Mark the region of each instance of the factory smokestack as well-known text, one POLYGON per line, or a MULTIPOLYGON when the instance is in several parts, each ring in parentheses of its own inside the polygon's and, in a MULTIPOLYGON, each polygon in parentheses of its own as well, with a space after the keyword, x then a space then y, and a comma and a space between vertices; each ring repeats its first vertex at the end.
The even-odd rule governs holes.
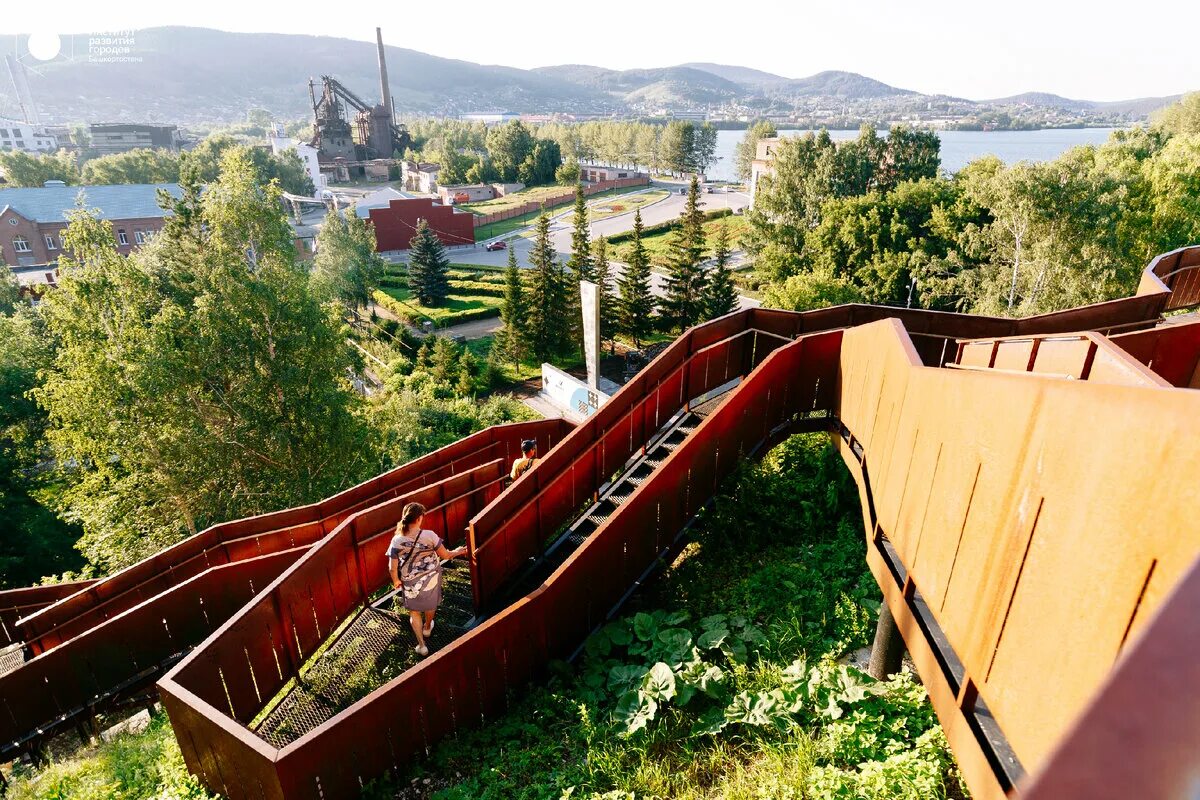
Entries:
POLYGON ((382 104, 388 115, 389 120, 393 120, 394 116, 391 97, 382 38, 381 28, 377 27, 376 29, 382 104))

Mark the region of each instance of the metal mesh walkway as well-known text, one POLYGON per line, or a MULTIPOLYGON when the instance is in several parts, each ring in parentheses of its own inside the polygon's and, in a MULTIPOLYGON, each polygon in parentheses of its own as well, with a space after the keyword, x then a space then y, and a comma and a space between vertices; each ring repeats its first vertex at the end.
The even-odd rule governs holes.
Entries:
POLYGON ((23 646, 19 643, 14 643, 0 650, 0 675, 3 675, 21 666, 25 661, 23 646))
MULTIPOLYGON (((390 594, 353 617, 302 671, 300 678, 283 689, 251 727, 265 740, 278 747, 287 745, 419 662, 407 613, 393 606, 390 594)), ((495 611, 536 588, 575 551, 698 426, 702 417, 713 411, 724 395, 724 391, 668 421, 640 457, 631 462, 594 503, 514 579, 501 595, 501 605, 495 611)), ((431 654, 448 645, 480 621, 474 617, 469 568, 464 560, 447 561, 443 577, 443 597, 434 631, 426 641, 431 654)))
MULTIPOLYGON (((414 649, 416 641, 410 625, 408 613, 394 605, 390 592, 383 601, 360 611, 304 669, 299 680, 286 687, 276 705, 253 727, 260 736, 277 747, 283 747, 421 661, 414 649)), ((446 562, 443 577, 443 602, 439 608, 433 633, 426 639, 430 654, 444 648, 464 633, 472 618, 470 571, 464 560, 446 562)))

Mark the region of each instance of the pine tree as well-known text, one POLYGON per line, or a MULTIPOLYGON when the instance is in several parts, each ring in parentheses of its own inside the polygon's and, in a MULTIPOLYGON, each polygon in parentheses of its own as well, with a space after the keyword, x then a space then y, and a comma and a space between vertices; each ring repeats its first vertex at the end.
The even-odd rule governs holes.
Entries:
POLYGON ((706 319, 712 319, 732 312, 738 308, 738 297, 728 265, 730 257, 730 249, 728 229, 727 225, 720 225, 717 229, 714 244, 714 265, 708 275, 704 293, 704 315, 706 319))
POLYGON ((650 286, 650 272, 648 259, 642 239, 644 229, 639 209, 635 213, 630 254, 627 265, 618 283, 619 294, 618 313, 620 330, 630 336, 636 348, 640 348, 642 341, 653 329, 652 315, 655 305, 650 286))
POLYGON ((670 245, 669 264, 670 271, 665 284, 664 314, 682 331, 700 321, 704 313, 704 294, 706 278, 702 263, 705 247, 705 237, 703 229, 703 215, 699 207, 699 180, 693 175, 687 201, 678 226, 673 232, 670 245))
POLYGON ((479 371, 479 365, 473 354, 468 350, 464 350, 459 360, 459 372, 456 390, 459 395, 472 397, 476 394, 477 388, 476 378, 479 371))
POLYGON ((426 220, 422 219, 418 223, 416 234, 410 241, 411 252, 408 270, 408 284, 413 295, 421 305, 436 306, 443 303, 449 292, 449 283, 447 273, 449 262, 443 245, 434 232, 430 229, 426 220))
POLYGON ((595 273, 590 246, 590 238, 588 226, 588 214, 582 185, 577 183, 573 218, 572 253, 566 265, 576 274, 572 278, 578 280, 595 281, 595 273))
POLYGON ((584 353, 582 318, 582 301, 580 281, 596 282, 596 276, 591 254, 587 207, 582 184, 577 182, 573 218, 572 247, 571 255, 566 264, 570 271, 566 277, 570 284, 571 307, 567 310, 571 337, 578 345, 580 354, 584 353))
POLYGON ((566 351, 570 344, 570 320, 569 307, 571 298, 562 266, 558 264, 553 246, 550 240, 550 218, 544 211, 536 222, 534 243, 530 253, 530 262, 532 269, 529 297, 529 342, 533 355, 540 361, 545 361, 566 351))
POLYGON ((517 263, 514 249, 509 248, 508 253, 508 264, 505 274, 505 281, 501 315, 504 325, 497 335, 494 349, 499 356, 510 361, 514 366, 518 366, 525 358, 528 352, 528 303, 525 294, 525 286, 517 263))
POLYGON ((613 279, 611 265, 608 259, 607 241, 603 236, 593 242, 593 261, 598 289, 598 295, 600 322, 600 333, 601 342, 609 342, 610 353, 615 353, 615 339, 619 323, 617 301, 613 291, 613 279))

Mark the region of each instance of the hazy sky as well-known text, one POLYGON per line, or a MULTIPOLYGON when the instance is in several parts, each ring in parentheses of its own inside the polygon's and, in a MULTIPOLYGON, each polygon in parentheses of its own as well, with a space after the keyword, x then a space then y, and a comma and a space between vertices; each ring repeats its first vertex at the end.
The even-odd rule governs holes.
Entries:
POLYGON ((332 35, 369 41, 382 25, 387 43, 447 57, 526 68, 563 63, 585 63, 620 69, 703 61, 749 66, 795 78, 831 68, 858 72, 907 89, 982 99, 1035 90, 1098 101, 1164 95, 1200 89, 1200 58, 1192 40, 1200 26, 1200 3, 1195 0, 1142 0, 1138 2, 1023 0, 984 3, 971 0, 857 0, 727 2, 660 0, 603 0, 599 2, 457 0, 453 2, 317 3, 304 0, 270 3, 240 0, 101 2, 62 0, 51 3, 5 3, 0 33, 54 32, 75 33, 168 25, 204 26, 229 30, 332 35))

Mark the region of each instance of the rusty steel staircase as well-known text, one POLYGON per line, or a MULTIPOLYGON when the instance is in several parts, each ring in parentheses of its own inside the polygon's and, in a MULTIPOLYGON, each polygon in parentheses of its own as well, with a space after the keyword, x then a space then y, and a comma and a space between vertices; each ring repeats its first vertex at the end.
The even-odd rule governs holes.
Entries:
MULTIPOLYGON (((546 443, 540 465, 500 492, 494 443, 467 469, 341 509, 285 569, 186 654, 158 684, 187 765, 208 787, 231 798, 340 797, 428 752, 436 741, 504 713, 515 690, 543 674, 552 659, 570 657, 673 544, 736 466, 794 431, 830 431, 860 488, 870 565, 924 682, 971 791, 976 797, 1169 796, 1171 783, 1195 768, 1198 748, 1121 751, 1093 727, 1116 718, 1151 686, 1194 685, 1200 665, 1194 616, 1178 611, 1200 595, 1199 543, 1190 521, 1200 487, 1163 478, 1200 472, 1200 449, 1176 445, 1194 429, 1200 396, 1187 390, 1200 368, 1200 326, 1155 327, 1162 311, 1200 306, 1200 248, 1185 248, 1154 259, 1134 297, 1020 320, 854 305, 797 313, 755 309, 729 315, 686 332, 579 427, 546 443), (453 590, 441 647, 421 662, 406 662, 369 694, 317 698, 327 706, 301 731, 277 737, 264 722, 331 689, 314 668, 343 644, 402 639, 403 627, 379 602, 387 580, 383 550, 403 501, 417 498, 436 511, 432 526, 451 546, 467 543, 469 563, 452 568, 453 590), (1189 657, 1157 659, 1168 641, 1189 657), (1064 793, 1063 787, 1087 785, 1091 794, 1064 793), (695 403, 724 388, 703 410, 695 403)), ((1185 691, 1172 705, 1147 700, 1153 716, 1124 721, 1148 742, 1162 742, 1153 720, 1171 720, 1176 741, 1197 742, 1200 701, 1185 691)), ((88 631, 47 649, 98 658, 88 631)), ((4 694, 14 731, 35 718, 12 695, 4 694)), ((91 611, 89 606, 27 633, 27 642, 91 611)), ((101 584, 79 593, 93 607, 111 601, 101 584)))

